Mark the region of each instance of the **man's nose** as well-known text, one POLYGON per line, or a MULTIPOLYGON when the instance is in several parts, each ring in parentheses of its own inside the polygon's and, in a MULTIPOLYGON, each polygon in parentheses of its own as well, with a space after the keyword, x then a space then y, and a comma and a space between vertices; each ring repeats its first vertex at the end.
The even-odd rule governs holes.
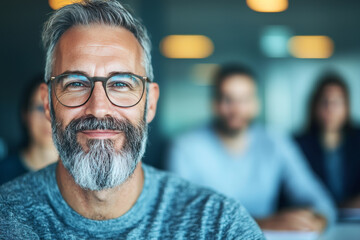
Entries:
POLYGON ((108 115, 112 115, 112 112, 114 107, 107 97, 106 94, 105 90, 101 82, 95 82, 95 85, 92 94, 89 99, 85 106, 86 106, 86 114, 88 115, 92 115, 97 118, 103 118, 108 115))

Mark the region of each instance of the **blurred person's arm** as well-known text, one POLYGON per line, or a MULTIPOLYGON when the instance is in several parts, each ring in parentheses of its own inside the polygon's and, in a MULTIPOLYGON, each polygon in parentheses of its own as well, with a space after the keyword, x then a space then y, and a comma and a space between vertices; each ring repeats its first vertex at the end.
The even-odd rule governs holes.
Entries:
POLYGON ((267 218, 261 219, 256 219, 257 222, 261 229, 266 230, 272 230, 285 231, 283 230, 292 231, 320 231, 324 229, 326 225, 326 219, 322 216, 316 214, 312 211, 308 209, 293 209, 289 210, 283 210, 267 218))
POLYGON ((336 219, 336 213, 335 206, 329 194, 318 178, 315 175, 299 150, 295 144, 289 139, 284 138, 282 142, 279 155, 280 154, 284 162, 283 176, 284 190, 286 198, 295 207, 301 207, 311 209, 313 217, 309 217, 307 218, 310 224, 317 226, 317 231, 321 231, 328 225, 332 225, 336 219))

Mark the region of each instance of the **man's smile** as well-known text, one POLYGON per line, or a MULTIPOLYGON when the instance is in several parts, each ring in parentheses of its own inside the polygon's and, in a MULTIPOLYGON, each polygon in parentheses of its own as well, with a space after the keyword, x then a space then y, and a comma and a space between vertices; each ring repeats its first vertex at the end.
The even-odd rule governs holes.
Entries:
POLYGON ((105 139, 112 138, 116 136, 121 133, 120 131, 110 130, 102 130, 96 129, 98 130, 85 130, 78 133, 84 134, 87 138, 100 139, 105 139))

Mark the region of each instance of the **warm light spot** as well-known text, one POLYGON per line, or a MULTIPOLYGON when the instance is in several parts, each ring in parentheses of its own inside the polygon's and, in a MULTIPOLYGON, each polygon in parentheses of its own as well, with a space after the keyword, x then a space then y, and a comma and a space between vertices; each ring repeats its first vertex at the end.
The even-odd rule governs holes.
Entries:
POLYGON ((288 7, 288 0, 246 0, 248 6, 253 10, 259 12, 280 12, 285 11, 288 7))
POLYGON ((200 35, 169 35, 162 40, 160 44, 160 49, 162 53, 165 57, 172 58, 205 58, 211 55, 214 50, 214 46, 212 41, 208 37, 200 35))
POLYGON ((82 0, 49 0, 49 4, 52 9, 56 10, 70 4, 82 2, 82 0))
POLYGON ((334 44, 332 39, 326 36, 294 36, 289 40, 288 44, 289 50, 292 55, 297 58, 328 58, 332 56, 334 49, 334 44))

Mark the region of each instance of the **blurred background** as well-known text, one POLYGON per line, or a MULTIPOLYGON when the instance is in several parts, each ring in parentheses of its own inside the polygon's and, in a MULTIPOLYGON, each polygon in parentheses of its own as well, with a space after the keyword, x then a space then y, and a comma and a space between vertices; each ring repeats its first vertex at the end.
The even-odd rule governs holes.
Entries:
MULTIPOLYGON (((290 134, 299 131, 304 124, 309 97, 318 77, 323 71, 331 69, 339 71, 344 77, 350 88, 351 100, 351 115, 356 122, 360 120, 360 32, 360 1, 354 0, 341 1, 337 0, 273 0, 268 4, 256 5, 256 1, 247 0, 181 0, 129 0, 121 2, 128 4, 135 14, 141 18, 151 34, 153 49, 152 53, 155 72, 155 81, 159 83, 161 92, 157 116, 150 127, 150 141, 144 161, 158 167, 162 167, 164 144, 179 133, 207 121, 211 116, 211 76, 220 64, 231 62, 240 62, 252 67, 258 75, 262 110, 260 121, 290 134)), ((56 1, 38 0, 3 1, 0 11, 0 57, 1 65, 0 112, 0 156, 17 148, 24 134, 21 130, 19 108, 20 98, 27 81, 44 70, 44 53, 41 46, 40 37, 43 22, 58 4, 56 1)))

